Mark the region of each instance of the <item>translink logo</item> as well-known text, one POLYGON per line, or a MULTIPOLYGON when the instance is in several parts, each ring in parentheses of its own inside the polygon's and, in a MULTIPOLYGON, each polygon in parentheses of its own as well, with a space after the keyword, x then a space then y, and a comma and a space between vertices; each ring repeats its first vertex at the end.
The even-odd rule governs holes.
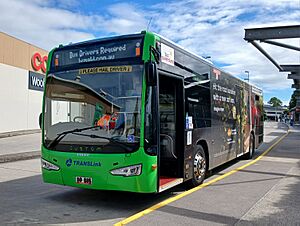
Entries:
POLYGON ((75 166, 101 166, 101 163, 99 162, 88 161, 84 161, 74 160, 74 161, 70 158, 71 159, 67 159, 66 162, 66 166, 68 167, 72 166, 72 164, 75 166))
POLYGON ((72 164, 72 159, 67 159, 66 162, 67 167, 70 167, 72 164))

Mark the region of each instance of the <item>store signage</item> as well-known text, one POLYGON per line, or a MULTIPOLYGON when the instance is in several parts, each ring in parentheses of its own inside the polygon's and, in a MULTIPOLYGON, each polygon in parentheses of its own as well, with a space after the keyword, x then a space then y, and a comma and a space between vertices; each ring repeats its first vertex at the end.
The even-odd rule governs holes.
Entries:
POLYGON ((41 74, 29 71, 28 89, 40 91, 43 91, 44 87, 44 76, 41 74))
POLYGON ((35 71, 43 71, 41 72, 46 73, 46 68, 48 56, 41 56, 41 54, 37 52, 35 53, 34 54, 31 59, 32 66, 35 71))

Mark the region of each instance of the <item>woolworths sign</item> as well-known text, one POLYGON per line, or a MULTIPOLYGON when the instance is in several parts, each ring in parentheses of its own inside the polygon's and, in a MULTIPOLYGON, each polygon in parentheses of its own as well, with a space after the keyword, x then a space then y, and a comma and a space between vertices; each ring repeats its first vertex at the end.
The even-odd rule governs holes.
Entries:
POLYGON ((34 90, 43 91, 44 87, 44 75, 30 71, 29 72, 28 89, 34 90))

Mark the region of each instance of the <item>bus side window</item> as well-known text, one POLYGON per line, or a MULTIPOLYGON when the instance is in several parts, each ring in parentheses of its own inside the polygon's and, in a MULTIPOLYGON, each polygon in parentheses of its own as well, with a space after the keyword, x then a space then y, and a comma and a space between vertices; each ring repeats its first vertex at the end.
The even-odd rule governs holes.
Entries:
POLYGON ((201 82, 200 83, 196 76, 193 80, 189 79, 185 79, 185 86, 186 106, 186 110, 188 114, 188 115, 193 117, 193 124, 194 128, 212 127, 211 126, 211 109, 210 86, 210 82, 208 79, 201 82))

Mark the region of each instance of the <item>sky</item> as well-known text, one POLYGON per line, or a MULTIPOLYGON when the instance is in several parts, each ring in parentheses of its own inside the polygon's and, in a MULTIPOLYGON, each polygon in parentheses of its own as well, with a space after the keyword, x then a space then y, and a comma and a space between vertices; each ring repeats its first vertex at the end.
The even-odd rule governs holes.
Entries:
MULTIPOLYGON (((48 50, 60 44, 65 44, 98 38, 123 34, 136 33, 146 29, 158 33, 200 56, 210 56, 210 60, 217 66, 237 77, 243 79, 247 77, 245 71, 249 71, 250 82, 263 89, 265 102, 274 96, 280 99, 284 104, 288 104, 292 91, 292 80, 287 79, 287 73, 279 73, 277 68, 252 45, 244 40, 245 28, 253 28, 290 25, 300 24, 300 0, 185 0, 168 0, 164 1, 152 0, 132 1, 108 0, 0 0, 0 31, 4 32, 27 42, 48 50)), ((291 64, 300 63, 300 52, 272 46, 262 43, 261 46, 280 64, 291 64)), ((296 46, 300 46, 300 40, 291 39, 283 42, 296 46)))

